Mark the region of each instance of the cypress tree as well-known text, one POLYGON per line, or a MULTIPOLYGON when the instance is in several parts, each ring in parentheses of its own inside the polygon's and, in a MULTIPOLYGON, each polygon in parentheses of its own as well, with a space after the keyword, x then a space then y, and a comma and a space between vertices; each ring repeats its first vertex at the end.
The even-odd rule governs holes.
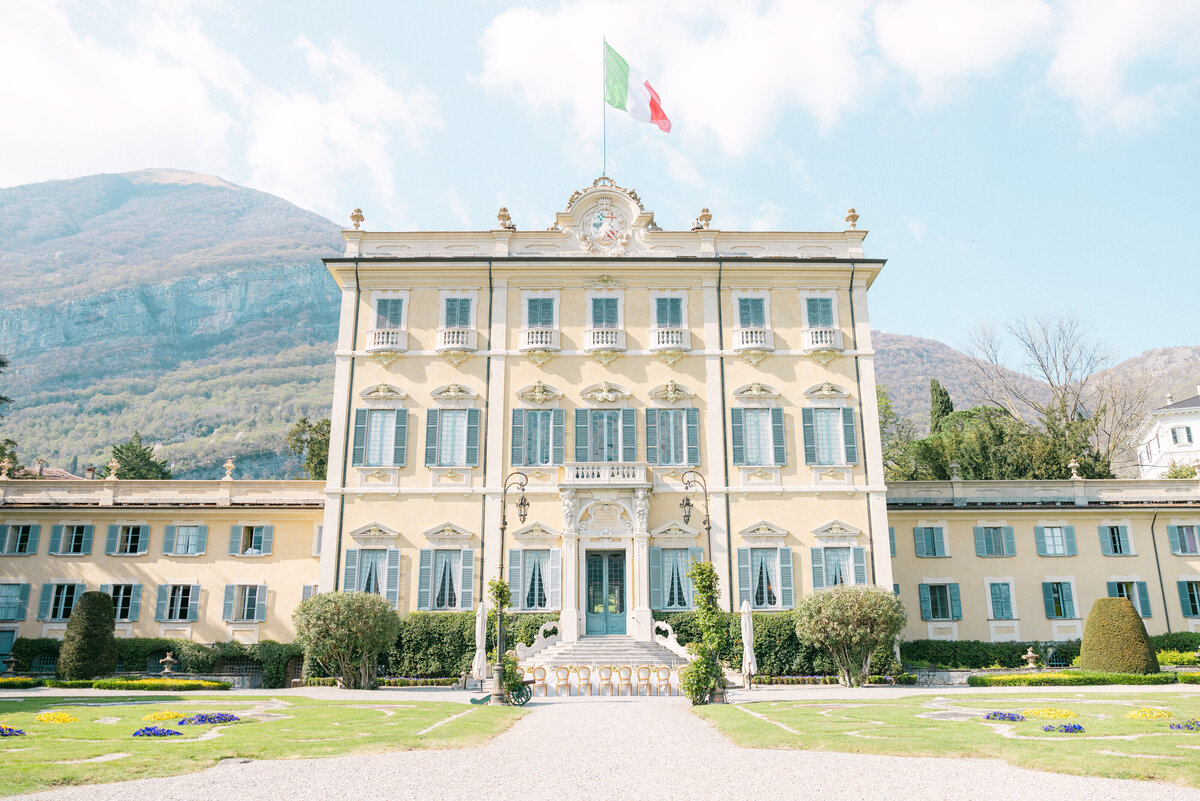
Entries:
POLYGON ((948 393, 937 379, 930 379, 930 426, 929 431, 931 435, 937 432, 944 418, 954 411, 953 403, 948 393))

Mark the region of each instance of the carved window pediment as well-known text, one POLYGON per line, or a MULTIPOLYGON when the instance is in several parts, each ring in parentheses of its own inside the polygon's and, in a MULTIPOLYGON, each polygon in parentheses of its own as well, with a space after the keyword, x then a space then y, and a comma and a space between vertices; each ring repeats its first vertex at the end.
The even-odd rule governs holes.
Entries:
POLYGON ((733 394, 736 399, 743 403, 752 405, 765 403, 779 398, 779 392, 773 388, 760 382, 755 382, 736 389, 733 394))
POLYGON ((819 541, 833 541, 856 540, 863 533, 861 529, 839 520, 835 519, 813 530, 813 534, 819 541))
POLYGON ((679 520, 673 520, 658 527, 650 532, 656 547, 693 547, 697 545, 697 539, 700 533, 699 529, 686 524, 679 520))
POLYGON ((847 390, 830 382, 825 382, 812 386, 804 392, 804 395, 809 398, 828 400, 845 400, 849 398, 849 394, 847 390))
POLYGON ((632 396, 623 387, 604 381, 586 388, 579 394, 582 399, 596 403, 611 403, 628 399, 632 396))
POLYGON ((739 531, 741 538, 748 544, 755 545, 780 546, 788 535, 788 530, 764 520, 761 520, 739 531))
POLYGON ((474 535, 470 532, 450 522, 447 522, 423 532, 424 536, 435 548, 439 547, 460 548, 469 544, 474 535))
POLYGON ((359 394, 361 399, 369 405, 373 406, 394 407, 399 407, 407 397, 407 393, 396 386, 384 383, 380 383, 363 390, 359 394))
POLYGON ((478 393, 471 389, 460 384, 453 383, 438 388, 432 393, 432 397, 437 401, 442 402, 449 401, 472 400, 478 397, 478 393))
POLYGON ((673 404, 682 400, 694 398, 696 394, 672 380, 664 384, 659 386, 650 391, 649 396, 658 401, 669 404, 673 404))
POLYGON ((542 404, 559 400, 563 397, 563 393, 539 380, 533 384, 520 389, 517 393, 518 398, 526 402, 533 404, 542 404))
POLYGON ((539 522, 534 522, 513 532, 513 536, 518 542, 544 546, 561 537, 563 532, 539 522))
POLYGON ((383 542, 385 544, 390 544, 400 535, 398 531, 377 522, 373 522, 349 532, 349 537, 359 543, 383 542))

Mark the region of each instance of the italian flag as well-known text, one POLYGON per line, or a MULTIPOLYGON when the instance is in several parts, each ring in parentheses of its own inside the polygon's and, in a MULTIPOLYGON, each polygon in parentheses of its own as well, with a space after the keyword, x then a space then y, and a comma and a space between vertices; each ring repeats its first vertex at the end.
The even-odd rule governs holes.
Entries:
POLYGON ((656 124, 663 132, 671 132, 671 123, 662 108, 659 96, 648 81, 619 54, 605 42, 605 101, 615 108, 627 111, 634 120, 656 124))

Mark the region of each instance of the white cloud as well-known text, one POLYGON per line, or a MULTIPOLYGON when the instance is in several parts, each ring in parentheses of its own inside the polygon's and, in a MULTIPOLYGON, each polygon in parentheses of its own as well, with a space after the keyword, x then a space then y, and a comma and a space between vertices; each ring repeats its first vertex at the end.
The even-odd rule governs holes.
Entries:
POLYGON ((777 231, 782 230, 782 209, 773 202, 765 201, 759 207, 750 225, 750 231, 777 231))

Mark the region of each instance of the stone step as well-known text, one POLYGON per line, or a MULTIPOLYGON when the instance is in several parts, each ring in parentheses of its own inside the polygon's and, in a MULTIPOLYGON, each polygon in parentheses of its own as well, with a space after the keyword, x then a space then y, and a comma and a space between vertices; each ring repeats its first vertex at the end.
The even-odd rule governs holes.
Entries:
POLYGON ((585 638, 573 643, 558 643, 526 660, 527 664, 550 666, 565 665, 660 665, 677 666, 685 664, 689 661, 657 643, 634 640, 630 637, 610 637, 585 638))

